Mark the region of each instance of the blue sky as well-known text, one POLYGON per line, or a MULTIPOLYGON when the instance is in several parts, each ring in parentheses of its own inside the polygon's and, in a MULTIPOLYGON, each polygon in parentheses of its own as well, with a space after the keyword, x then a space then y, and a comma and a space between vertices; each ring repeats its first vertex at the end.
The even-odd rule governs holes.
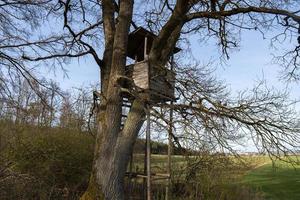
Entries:
MULTIPOLYGON (((271 63, 272 58, 271 53, 280 53, 280 50, 276 51, 270 49, 270 39, 263 39, 259 33, 252 31, 248 31, 242 34, 242 39, 239 50, 230 53, 230 58, 224 66, 218 65, 215 73, 217 77, 225 82, 232 91, 233 95, 237 92, 244 89, 253 87, 258 81, 264 78, 269 86, 273 86, 278 89, 287 87, 287 83, 279 80, 281 67, 271 63)), ((63 89, 70 89, 73 87, 87 86, 99 81, 99 69, 91 57, 87 57, 79 60, 74 60, 64 68, 68 71, 68 77, 65 77, 61 71, 57 70, 54 74, 48 74, 47 76, 57 81, 63 89)), ((209 62, 211 60, 215 60, 215 64, 217 65, 219 60, 219 54, 216 46, 212 43, 203 44, 197 41, 196 37, 191 37, 191 47, 193 56, 203 63, 209 62)), ((299 93, 300 84, 296 83, 289 83, 288 86, 291 90, 291 99, 300 99, 300 91, 299 93)), ((285 45, 289 46, 290 44, 285 45)))
POLYGON ((63 71, 59 69, 55 69, 55 71, 51 70, 52 71, 45 71, 42 74, 48 78, 52 79, 59 83, 60 87, 65 90, 69 90, 73 88, 85 86, 88 86, 99 82, 99 75, 100 73, 99 68, 92 58, 93 57, 87 57, 83 58, 77 59, 72 60, 69 64, 65 65, 64 68, 66 71, 66 73, 63 73, 63 71))
MULTIPOLYGON (((280 79, 281 72, 282 68, 278 65, 272 63, 272 53, 281 54, 281 49, 277 50, 277 51, 270 49, 270 39, 264 39, 259 33, 252 31, 247 31, 242 34, 242 39, 240 44, 240 48, 230 53, 230 59, 226 61, 226 65, 218 66, 216 72, 216 76, 220 79, 225 81, 234 94, 236 92, 244 89, 253 87, 260 79, 265 79, 269 87, 274 86, 275 88, 282 89, 288 86, 291 90, 291 98, 300 98, 300 94, 299 90, 300 84, 294 82, 292 83, 288 83, 280 79)), ((194 56, 200 60, 209 61, 209 59, 218 59, 219 54, 210 52, 216 52, 216 45, 209 43, 204 48, 199 47, 199 42, 194 42, 192 46, 194 56), (212 54, 213 58, 210 58, 212 54)), ((287 44, 283 46, 287 48, 292 44, 287 44)))

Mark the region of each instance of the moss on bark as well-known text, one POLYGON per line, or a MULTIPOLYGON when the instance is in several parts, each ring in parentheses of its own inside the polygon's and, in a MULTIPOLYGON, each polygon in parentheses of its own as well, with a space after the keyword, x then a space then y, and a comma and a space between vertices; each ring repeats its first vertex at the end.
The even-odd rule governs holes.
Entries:
POLYGON ((105 200, 105 198, 100 186, 98 186, 94 179, 93 174, 90 178, 89 186, 88 187, 84 194, 81 196, 80 200, 105 200))

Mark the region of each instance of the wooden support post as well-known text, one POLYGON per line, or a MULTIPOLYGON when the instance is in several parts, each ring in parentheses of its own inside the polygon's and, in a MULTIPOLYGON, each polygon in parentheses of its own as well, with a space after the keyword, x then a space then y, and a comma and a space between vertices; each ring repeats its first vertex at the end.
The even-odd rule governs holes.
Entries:
MULTIPOLYGON (((147 136, 145 136, 145 140, 144 153, 144 173, 142 174, 146 175, 147 173, 147 136)), ((144 199, 147 199, 147 181, 146 176, 143 180, 144 194, 144 199)), ((147 112, 146 114, 146 118, 148 118, 147 112)))
POLYGON ((146 35, 144 42, 144 60, 147 60, 147 41, 148 39, 146 35))
POLYGON ((135 56, 135 63, 139 62, 138 61, 138 58, 136 54, 135 56))
MULTIPOLYGON (((167 168, 167 172, 169 175, 168 184, 167 182, 166 190, 166 194, 165 199, 167 200, 171 199, 170 193, 172 172, 171 169, 171 164, 172 162, 171 157, 173 149, 172 148, 172 143, 173 125, 173 107, 172 109, 173 104, 173 100, 171 100, 170 105, 171 105, 170 108, 169 125, 168 132, 168 151, 167 168)), ((171 61, 171 70, 173 70, 173 67, 174 57, 172 54, 171 61)))
MULTIPOLYGON (((148 105, 147 107, 147 114, 146 112, 147 117, 146 134, 146 140, 145 157, 144 170, 146 169, 147 178, 146 183, 147 181, 147 189, 146 198, 147 200, 151 200, 151 152, 150 139, 151 141, 150 132, 150 110, 148 105)), ((147 37, 146 35, 144 42, 144 60, 147 60, 147 37)), ((149 75, 148 78, 149 80, 149 75)))
MULTIPOLYGON (((168 151, 167 168, 167 172, 169 175, 169 177, 166 189, 166 200, 172 199, 171 198, 170 193, 172 172, 171 169, 171 165, 172 161, 171 157, 173 149, 172 148, 172 144, 173 120, 173 110, 174 109, 170 108, 170 119, 168 133, 168 151)), ((173 101, 170 102, 171 106, 173 105, 173 101)))
POLYGON ((132 184, 132 170, 133 164, 132 166, 133 162, 133 152, 132 152, 130 157, 129 170, 129 179, 128 177, 129 185, 129 193, 128 197, 131 198, 132 192, 132 187, 133 189, 132 184))
POLYGON ((147 150, 147 200, 151 200, 151 148, 150 144, 151 140, 150 133, 150 110, 148 106, 147 109, 147 119, 146 136, 146 140, 147 146, 146 144, 147 150))

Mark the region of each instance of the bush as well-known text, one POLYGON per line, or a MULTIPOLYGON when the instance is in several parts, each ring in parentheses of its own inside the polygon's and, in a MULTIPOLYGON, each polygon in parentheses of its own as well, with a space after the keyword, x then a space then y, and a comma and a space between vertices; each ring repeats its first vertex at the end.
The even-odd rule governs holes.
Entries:
MULTIPOLYGON (((51 128, 23 127, 21 132, 19 129, 9 140, 9 147, 2 151, 2 154, 6 155, 13 164, 10 169, 19 176, 10 176, 13 177, 28 177, 23 180, 20 178, 17 182, 13 178, 5 183, 11 185, 11 190, 15 190, 19 193, 22 191, 28 194, 30 193, 34 196, 38 194, 40 199, 59 199, 68 196, 69 198, 77 196, 84 190, 88 182, 92 164, 93 154, 93 147, 94 141, 92 137, 86 134, 75 132, 71 132, 67 130, 51 128)), ((29 195, 28 197, 16 198, 19 199, 33 199, 29 195)))

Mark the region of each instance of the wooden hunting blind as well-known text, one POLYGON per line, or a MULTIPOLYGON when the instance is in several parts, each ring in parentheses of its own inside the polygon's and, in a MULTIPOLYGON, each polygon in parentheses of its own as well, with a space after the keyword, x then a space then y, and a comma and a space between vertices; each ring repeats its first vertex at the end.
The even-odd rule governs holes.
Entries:
MULTIPOLYGON (((175 99, 175 73, 173 70, 173 55, 169 66, 155 66, 148 61, 148 55, 151 49, 154 40, 157 36, 149 31, 141 27, 139 27, 128 35, 128 43, 127 56, 135 61, 134 64, 127 65, 125 69, 125 73, 127 77, 133 80, 134 84, 142 95, 151 105, 169 101, 171 105, 175 99)), ((151 157, 150 116, 150 106, 147 105, 146 143, 145 148, 144 172, 142 173, 132 171, 133 154, 131 155, 129 171, 126 175, 129 177, 130 183, 132 178, 144 178, 144 186, 147 186, 146 200, 152 200, 151 193, 151 182, 155 180, 167 180, 166 189, 166 199, 169 199, 169 193, 171 181, 171 166, 172 142, 171 138, 173 129, 173 112, 170 108, 170 117, 168 133, 168 160, 166 173, 161 174, 157 173, 151 173, 151 157)), ((124 93, 122 105, 121 130, 122 130, 132 103, 132 99, 124 93)), ((131 81, 125 81, 124 86, 128 88, 132 87, 131 81)), ((174 54, 181 50, 175 46, 173 53, 174 54)), ((128 195, 130 196, 130 191, 128 195)))
MULTIPOLYGON (((127 56, 136 61, 134 64, 126 66, 126 75, 133 79, 134 83, 141 91, 145 93, 145 97, 151 101, 156 102, 164 102, 174 100, 175 74, 171 69, 169 69, 165 66, 154 66, 149 63, 147 56, 150 51, 152 44, 154 40, 157 36, 144 28, 140 27, 134 31, 129 34, 128 43, 127 56)), ((176 53, 180 51, 180 49, 176 47, 173 53, 176 53)))

